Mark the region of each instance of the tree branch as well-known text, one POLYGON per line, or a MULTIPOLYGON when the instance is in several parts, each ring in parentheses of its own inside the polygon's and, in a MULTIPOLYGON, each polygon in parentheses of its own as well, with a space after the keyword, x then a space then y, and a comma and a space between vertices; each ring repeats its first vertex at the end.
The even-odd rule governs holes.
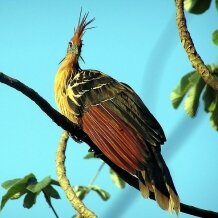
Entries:
POLYGON ((83 202, 79 199, 71 186, 69 181, 66 175, 66 169, 64 164, 66 159, 65 154, 67 143, 69 136, 68 132, 66 131, 64 131, 61 137, 58 147, 56 157, 56 167, 58 178, 58 180, 68 199, 73 206, 82 217, 89 218, 96 218, 97 216, 85 206, 83 202))
MULTIPOLYGON (((21 82, 4 74, 0 72, 0 82, 1 82, 21 92, 33 101, 59 126, 70 133, 72 135, 86 143, 97 153, 101 153, 100 151, 85 133, 74 124, 61 114, 53 108, 52 108, 50 104, 37 93, 32 89, 27 86, 21 82)), ((138 182, 137 178, 136 178, 117 166, 112 162, 108 158, 102 154, 100 158, 119 174, 120 177, 130 185, 139 190, 138 182)), ((199 217, 209 217, 213 218, 218 217, 218 213, 211 211, 205 210, 195 207, 191 206, 181 203, 181 212, 199 217)), ((154 195, 150 194, 150 199, 154 200, 154 195)))
POLYGON ((213 88, 214 90, 218 91, 218 80, 211 74, 206 66, 200 56, 197 52, 194 45, 189 32, 187 28, 186 21, 184 13, 184 0, 176 0, 176 19, 181 42, 186 52, 191 63, 207 84, 213 88))

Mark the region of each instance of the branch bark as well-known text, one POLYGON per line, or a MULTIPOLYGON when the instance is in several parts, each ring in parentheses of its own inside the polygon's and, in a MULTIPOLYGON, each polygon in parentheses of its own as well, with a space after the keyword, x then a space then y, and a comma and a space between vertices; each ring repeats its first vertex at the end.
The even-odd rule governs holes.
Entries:
POLYGON ((67 140, 68 142, 69 135, 67 131, 64 131, 61 137, 58 147, 56 157, 56 169, 58 177, 58 180, 68 199, 72 205, 82 217, 89 218, 95 218, 97 217, 92 211, 88 209, 82 201, 78 198, 71 185, 70 186, 70 182, 68 179, 66 175, 65 160, 66 158, 65 153, 67 145, 67 140))
POLYGON ((181 42, 187 54, 190 61, 193 66, 201 76, 204 79, 205 83, 212 87, 215 91, 218 91, 218 81, 210 72, 197 52, 187 27, 186 22, 184 11, 184 0, 176 0, 176 19, 181 42))
MULTIPOLYGON (((100 151, 85 133, 74 124, 56 110, 44 99, 36 92, 21 82, 4 74, 0 72, 0 82, 5 84, 21 92, 37 104, 42 110, 44 112, 59 126, 63 129, 67 131, 73 136, 89 145, 95 152, 100 153, 100 151)), ((120 175, 120 177, 130 185, 139 191, 138 181, 136 178, 117 166, 112 162, 108 158, 102 154, 100 158, 105 162, 120 175)), ((212 211, 206 210, 191 206, 181 203, 181 212, 199 217, 203 217, 218 218, 218 213, 212 211)), ((150 199, 155 200, 154 195, 150 194, 150 199)))

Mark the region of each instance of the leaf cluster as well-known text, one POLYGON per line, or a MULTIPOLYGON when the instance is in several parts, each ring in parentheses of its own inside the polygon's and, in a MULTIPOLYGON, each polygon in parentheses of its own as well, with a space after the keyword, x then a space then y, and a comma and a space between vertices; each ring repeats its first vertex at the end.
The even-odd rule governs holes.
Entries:
POLYGON ((47 202, 51 204, 51 198, 60 199, 60 196, 56 189, 52 185, 59 186, 59 183, 55 180, 48 176, 38 182, 34 174, 30 173, 22 178, 18 178, 10 180, 8 180, 1 184, 2 187, 7 190, 6 194, 2 197, 0 209, 1 209, 1 211, 8 201, 9 200, 13 200, 18 199, 23 196, 24 196, 23 205, 24 208, 31 208, 36 202, 36 200, 40 193, 43 192, 47 202))
MULTIPOLYGON (((24 195, 23 203, 23 207, 28 209, 32 207, 36 202, 36 200, 40 193, 43 193, 48 204, 51 206, 51 198, 60 199, 60 196, 57 190, 52 186, 60 186, 57 181, 48 176, 41 180, 42 181, 37 181, 37 179, 33 173, 30 173, 22 178, 18 178, 6 181, 1 184, 2 187, 8 191, 2 196, 0 208, 1 211, 9 200, 15 200, 20 198, 24 195)), ((84 199, 91 191, 97 193, 102 200, 106 201, 110 198, 110 194, 108 192, 96 185, 91 184, 87 186, 75 186, 74 189, 76 193, 80 200, 84 200, 84 199)), ((110 168, 110 176, 114 184, 119 188, 125 188, 125 183, 114 170, 110 168)), ((84 159, 89 159, 96 158, 93 152, 88 152, 84 159)))
MULTIPOLYGON (((191 117, 192 117, 196 116, 198 109, 201 96, 204 103, 204 108, 205 112, 210 114, 210 122, 212 126, 215 130, 218 130, 218 93, 211 88, 211 87, 207 85, 201 77, 196 71, 193 71, 183 76, 180 82, 175 89, 171 92, 171 96, 170 96, 173 107, 176 109, 178 108, 184 98, 185 98, 184 103, 184 109, 187 114, 191 117)), ((207 66, 209 69, 211 74, 216 77, 218 76, 218 67, 216 66, 209 65, 207 66)))

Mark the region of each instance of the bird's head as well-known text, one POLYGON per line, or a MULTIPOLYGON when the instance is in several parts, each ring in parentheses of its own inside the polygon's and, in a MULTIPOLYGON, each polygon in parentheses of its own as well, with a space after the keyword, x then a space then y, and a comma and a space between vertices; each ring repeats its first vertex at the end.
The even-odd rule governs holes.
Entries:
POLYGON ((87 22, 88 13, 85 13, 83 17, 81 18, 82 11, 81 10, 77 27, 76 28, 74 31, 74 34, 68 45, 67 51, 67 55, 73 56, 76 60, 78 63, 78 59, 83 57, 81 57, 82 42, 82 38, 86 30, 89 29, 94 28, 92 27, 88 27, 88 25, 94 21, 94 18, 88 21, 87 22))

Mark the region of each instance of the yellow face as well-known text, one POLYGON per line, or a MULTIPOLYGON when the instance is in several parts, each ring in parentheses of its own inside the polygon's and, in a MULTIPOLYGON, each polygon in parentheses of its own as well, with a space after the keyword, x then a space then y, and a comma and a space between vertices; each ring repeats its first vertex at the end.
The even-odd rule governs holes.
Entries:
POLYGON ((68 53, 72 53, 76 55, 80 55, 79 54, 81 50, 81 48, 79 48, 79 46, 75 44, 71 43, 73 42, 71 40, 68 45, 67 52, 68 53))

